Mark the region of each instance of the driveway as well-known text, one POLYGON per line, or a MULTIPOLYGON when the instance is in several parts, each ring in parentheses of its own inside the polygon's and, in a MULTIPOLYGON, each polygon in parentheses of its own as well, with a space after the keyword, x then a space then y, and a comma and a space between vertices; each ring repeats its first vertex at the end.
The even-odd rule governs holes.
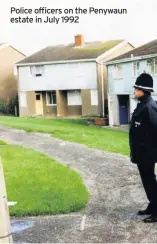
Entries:
POLYGON ((86 208, 79 212, 66 215, 49 216, 41 217, 23 218, 12 220, 12 226, 24 220, 29 222, 31 227, 19 232, 15 230, 13 236, 14 242, 37 243, 95 243, 132 242, 136 243, 143 242, 157 242, 157 224, 146 224, 141 221, 143 217, 135 215, 139 208, 143 208, 147 205, 147 201, 139 176, 136 166, 129 162, 129 158, 117 154, 100 151, 101 150, 92 149, 80 144, 67 142, 53 138, 50 135, 37 133, 28 133, 21 130, 11 129, 0 126, 0 138, 12 143, 37 150, 46 154, 60 162, 69 166, 80 172, 89 190, 91 197, 89 202, 86 208))

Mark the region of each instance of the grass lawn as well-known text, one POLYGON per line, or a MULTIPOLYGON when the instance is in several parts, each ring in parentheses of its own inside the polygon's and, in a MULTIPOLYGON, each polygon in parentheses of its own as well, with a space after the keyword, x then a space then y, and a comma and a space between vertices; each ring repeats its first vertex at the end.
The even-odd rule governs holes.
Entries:
POLYGON ((2 159, 7 189, 8 201, 17 201, 17 205, 10 207, 10 214, 13 216, 18 216, 50 214, 67 213, 79 210, 85 206, 87 202, 89 197, 88 192, 84 184, 80 175, 70 168, 58 163, 54 160, 43 154, 35 151, 34 150, 12 145, 6 145, 2 142, 0 142, 0 152, 2 159))
POLYGON ((0 124, 6 126, 24 130, 30 132, 35 132, 50 133, 54 137, 69 141, 81 143, 86 145, 90 147, 126 155, 129 155, 128 137, 128 133, 124 131, 118 131, 110 129, 106 129, 99 127, 88 125, 86 120, 82 119, 56 119, 34 118, 26 118, 8 117, 2 116, 4 117, 0 117, 0 124))

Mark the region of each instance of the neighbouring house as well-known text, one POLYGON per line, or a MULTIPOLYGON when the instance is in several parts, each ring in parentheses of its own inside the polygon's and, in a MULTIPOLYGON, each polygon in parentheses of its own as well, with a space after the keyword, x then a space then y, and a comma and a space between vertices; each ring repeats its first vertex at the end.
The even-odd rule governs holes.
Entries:
POLYGON ((18 73, 19 95, 19 108, 21 117, 30 116, 50 116, 54 117, 81 116, 105 116, 105 101, 107 103, 107 74, 105 66, 100 62, 108 60, 135 48, 129 43, 122 40, 113 40, 102 42, 85 42, 83 35, 76 35, 72 44, 52 46, 46 48, 24 59, 16 64, 18 73))
POLYGON ((13 97, 18 95, 17 79, 14 75, 14 64, 21 60, 26 56, 18 50, 16 49, 12 46, 7 43, 0 43, 0 100, 6 103, 10 103, 9 102, 13 97))
POLYGON ((111 126, 118 125, 128 124, 130 120, 132 113, 136 106, 137 102, 134 96, 134 90, 133 86, 137 78, 140 74, 144 72, 148 73, 153 76, 154 82, 154 91, 151 96, 157 101, 157 39, 148 43, 126 53, 115 58, 111 60, 106 63, 107 67, 108 75, 108 97, 109 119, 109 123, 111 126))

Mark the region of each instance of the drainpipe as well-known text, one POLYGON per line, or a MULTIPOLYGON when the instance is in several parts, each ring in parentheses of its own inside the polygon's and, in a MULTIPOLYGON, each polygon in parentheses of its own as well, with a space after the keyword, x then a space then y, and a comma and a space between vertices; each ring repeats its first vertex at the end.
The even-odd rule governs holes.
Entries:
POLYGON ((101 78, 102 92, 102 115, 104 118, 104 110, 105 106, 104 101, 104 82, 103 69, 103 63, 101 63, 101 78))

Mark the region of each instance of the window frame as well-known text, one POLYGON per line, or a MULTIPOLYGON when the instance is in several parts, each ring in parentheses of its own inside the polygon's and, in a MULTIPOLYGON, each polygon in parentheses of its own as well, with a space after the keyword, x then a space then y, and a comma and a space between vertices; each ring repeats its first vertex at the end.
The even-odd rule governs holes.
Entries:
POLYGON ((148 73, 153 75, 157 75, 157 57, 152 57, 154 58, 148 58, 147 61, 147 69, 148 73), (150 72, 148 69, 148 62, 149 60, 153 60, 153 72, 150 72), (156 69, 155 67, 156 65, 156 69))
POLYGON ((37 93, 35 94, 36 98, 36 101, 40 101, 41 99, 41 93, 37 93), (37 96, 40 96, 40 99, 37 99, 37 96))
POLYGON ((113 67, 113 79, 118 80, 123 79, 123 71, 122 73, 123 68, 122 64, 114 64, 113 67), (119 67, 121 68, 121 75, 119 72, 118 66, 119 67))
POLYGON ((82 101, 81 90, 68 90, 67 93, 67 100, 68 106, 82 106, 82 101), (80 96, 80 103, 79 104, 77 103, 72 104, 68 101, 70 100, 70 95, 68 94, 73 93, 71 92, 76 93, 78 92, 80 96))
POLYGON ((29 67, 30 69, 29 68, 30 72, 30 76, 33 77, 40 77, 45 76, 45 65, 32 65, 29 67), (42 73, 41 71, 39 72, 37 72, 37 68, 40 68, 38 67, 42 67, 43 71, 42 69, 42 73))
POLYGON ((138 77, 140 74, 140 61, 136 60, 138 61, 134 61, 133 64, 133 77, 138 77), (135 75, 134 69, 135 63, 136 65, 136 73, 135 75), (137 62, 139 65, 139 69, 137 69, 137 62))
POLYGON ((46 106, 57 106, 57 100, 56 91, 46 91, 46 106), (48 93, 51 93, 52 97, 52 101, 53 99, 54 94, 53 96, 52 93, 55 93, 56 99, 56 103, 49 103, 48 100, 48 93))

